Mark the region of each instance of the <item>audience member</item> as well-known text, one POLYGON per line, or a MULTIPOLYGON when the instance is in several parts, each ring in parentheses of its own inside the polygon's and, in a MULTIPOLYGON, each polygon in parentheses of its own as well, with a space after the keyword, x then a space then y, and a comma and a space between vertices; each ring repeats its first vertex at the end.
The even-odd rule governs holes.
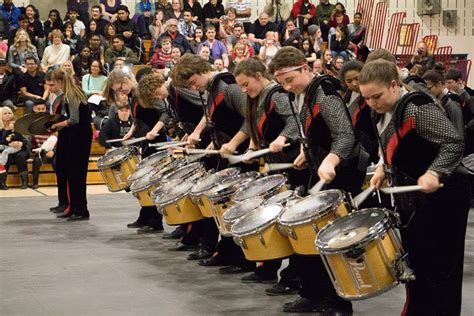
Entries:
POLYGON ((2 15, 7 22, 7 25, 9 25, 9 30, 11 30, 15 29, 19 27, 19 22, 18 20, 21 14, 21 13, 20 9, 16 7, 12 0, 4 0, 2 5, 1 3, 0 8, 0 10, 2 15))
POLYGON ((92 35, 92 36, 89 42, 90 51, 91 59, 95 59, 100 60, 103 65, 105 62, 105 44, 104 47, 101 43, 100 37, 97 35, 92 35))
POLYGON ((329 24, 331 28, 336 28, 337 26, 342 24, 347 26, 350 22, 350 20, 347 14, 346 15, 346 10, 344 6, 341 2, 337 2, 334 6, 334 8, 332 12, 329 24))
POLYGON ((14 86, 15 82, 14 75, 7 71, 7 62, 5 58, 0 58, 0 106, 2 107, 7 106, 15 111, 16 107, 13 102, 15 97, 14 92, 15 91, 14 86))
POLYGON ((199 23, 199 25, 202 25, 204 21, 203 16, 203 10, 201 5, 199 1, 191 0, 185 0, 183 4, 183 9, 186 10, 191 10, 193 14, 193 20, 195 23, 199 23))
POLYGON ((316 25, 310 25, 308 29, 308 38, 318 58, 322 57, 321 56, 321 49, 323 41, 322 37, 322 33, 320 27, 316 25))
POLYGON ((36 47, 32 44, 29 37, 27 33, 24 29, 20 29, 16 34, 13 45, 10 48, 8 55, 8 62, 14 73, 17 78, 21 73, 25 73, 26 69, 25 62, 27 57, 33 57, 37 63, 39 60, 36 47))
POLYGON ((97 29, 102 36, 106 35, 105 34, 105 27, 108 23, 108 21, 103 17, 103 13, 102 8, 100 5, 95 5, 91 7, 91 20, 95 21, 97 25, 97 29))
POLYGON ((122 5, 121 0, 100 0, 99 3, 102 9, 103 15, 108 18, 110 23, 114 23, 117 19, 117 14, 118 8, 122 5))
POLYGON ((113 43, 112 47, 105 50, 105 62, 111 66, 119 57, 123 57, 128 62, 134 64, 138 64, 139 62, 137 55, 129 48, 125 46, 124 39, 122 35, 116 35, 113 39, 113 43))
POLYGON ((231 8, 235 9, 236 21, 240 23, 246 24, 250 24, 251 10, 252 4, 250 0, 229 0, 227 4, 227 9, 231 8))
POLYGON ((304 39, 302 43, 301 42, 300 50, 302 51, 306 58, 308 64, 311 68, 313 67, 313 63, 316 61, 317 57, 315 52, 309 40, 310 39, 304 39))
POLYGON ((70 55, 70 46, 63 44, 62 39, 63 41, 64 37, 60 30, 54 30, 49 33, 49 38, 52 43, 51 45, 47 46, 44 52, 43 57, 41 63, 44 73, 51 67, 57 66, 63 63, 64 61, 69 59, 70 55))
POLYGON ((154 52, 149 62, 149 63, 153 68, 157 68, 161 69, 165 68, 167 64, 172 62, 172 45, 171 38, 167 37, 164 37, 161 41, 161 47, 157 47, 154 52))
POLYGON ((353 23, 348 24, 349 34, 350 42, 360 47, 364 45, 365 45, 366 27, 362 22, 362 13, 358 12, 356 12, 353 19, 353 23))
POLYGON ((19 80, 18 86, 24 98, 25 110, 26 114, 32 112, 32 108, 34 103, 34 100, 39 99, 48 100, 49 91, 48 87, 45 87, 44 73, 38 70, 38 65, 35 58, 31 57, 27 57, 25 62, 27 70, 24 74, 22 74, 19 80))
POLYGON ((301 32, 307 31, 309 25, 316 24, 317 21, 316 16, 316 7, 308 0, 299 0, 294 3, 291 14, 292 18, 296 23, 296 27, 300 29, 301 32))
MULTIPOLYGON (((81 37, 74 32, 72 24, 68 21, 64 23, 63 42, 63 43, 70 47, 70 55, 76 55, 79 51, 82 45, 82 41, 81 37)), ((50 36, 52 33, 51 31, 50 36)))
MULTIPOLYGON (((115 143, 107 143, 107 140, 112 139, 122 139, 130 130, 133 124, 133 120, 131 114, 130 106, 127 102, 127 100, 123 100, 125 102, 117 104, 116 102, 117 112, 112 116, 103 124, 99 134, 99 143, 107 149, 112 149, 115 143)), ((121 143, 116 143, 116 146, 121 146, 121 143)))
POLYGON ((331 16, 333 12, 334 6, 333 4, 329 3, 329 0, 321 0, 319 4, 316 7, 316 15, 318 19, 320 28, 322 33, 322 37, 324 41, 328 41, 328 35, 330 27, 330 22, 331 16))
POLYGON ((161 11, 165 12, 170 9, 171 9, 171 3, 167 0, 157 0, 159 1, 155 2, 155 6, 156 10, 163 10, 161 11))
POLYGON ((156 10, 153 16, 153 18, 152 22, 149 27, 149 32, 151 36, 152 43, 152 47, 154 47, 157 40, 160 35, 165 32, 165 24, 163 20, 164 18, 164 14, 162 10, 156 10))
POLYGON ((192 11, 188 10, 184 10, 183 13, 183 19, 178 22, 178 29, 179 33, 183 35, 188 41, 191 41, 194 37, 194 33, 196 29, 197 25, 193 22, 193 15, 192 11))
POLYGON ((10 30, 8 37, 8 44, 11 46, 13 43, 17 32, 22 29, 26 31, 32 43, 32 44, 36 46, 34 40, 34 34, 29 28, 29 22, 28 17, 24 14, 23 14, 18 18, 19 27, 15 29, 10 30))
POLYGON ((88 98, 92 95, 102 95, 102 91, 104 83, 107 78, 104 74, 103 66, 100 60, 92 60, 90 64, 89 73, 82 77, 82 88, 88 98))
POLYGON ((150 39, 151 37, 149 31, 149 27, 153 19, 153 16, 155 12, 155 7, 153 3, 149 0, 142 0, 137 2, 135 6, 135 13, 136 21, 139 31, 140 37, 144 39, 150 39))
POLYGON ((249 39, 247 34, 243 33, 240 37, 238 42, 244 44, 247 48, 245 52, 245 56, 248 57, 252 57, 255 55, 255 51, 253 47, 249 42, 249 39))
POLYGON ((178 61, 180 59, 181 55, 180 49, 177 47, 173 47, 172 50, 172 63, 167 65, 168 68, 172 68, 178 61))
POLYGON ((264 12, 259 14, 258 19, 250 26, 248 38, 252 45, 256 54, 258 54, 261 46, 264 45, 264 41, 266 36, 266 33, 270 31, 276 32, 276 36, 275 40, 279 42, 278 33, 278 26, 274 23, 269 21, 268 14, 264 12))
POLYGON ((171 9, 166 10, 164 18, 166 21, 173 18, 177 20, 178 20, 179 24, 183 19, 183 13, 180 0, 171 0, 171 9))
POLYGON ((348 49, 350 40, 347 26, 343 24, 341 24, 336 27, 336 32, 335 34, 331 36, 330 43, 330 48, 332 52, 333 56, 339 55, 343 57, 345 59, 343 60, 348 60, 348 49))
POLYGON ((104 29, 105 35, 104 34, 105 42, 105 47, 103 48, 110 48, 112 47, 113 39, 117 34, 117 30, 114 24, 109 23, 109 24, 106 25, 104 29))
POLYGON ((228 54, 227 49, 223 42, 214 38, 216 38, 216 28, 212 25, 208 25, 206 29, 206 35, 207 39, 198 46, 198 51, 200 50, 200 46, 205 45, 209 47, 211 52, 211 57, 213 61, 217 59, 222 59, 224 62, 224 67, 228 67, 229 63, 228 54))
POLYGON ((417 43, 417 47, 416 52, 409 62, 406 66, 407 69, 411 69, 415 64, 419 64, 423 66, 425 70, 431 70, 434 64, 434 58, 431 51, 429 51, 428 47, 424 41, 420 41, 417 43))
POLYGON ((282 46, 292 46, 298 48, 300 47, 301 42, 302 38, 301 34, 300 29, 296 27, 294 20, 290 19, 286 21, 286 23, 284 31, 283 40, 282 46))
POLYGON ((202 27, 198 26, 195 30, 194 37, 189 43, 193 54, 197 54, 197 48, 205 39, 204 29, 202 27))
POLYGON ((52 30, 57 29, 58 29, 62 32, 64 29, 64 27, 62 19, 61 19, 59 11, 56 9, 51 9, 48 15, 48 19, 43 23, 45 38, 49 38, 49 34, 52 30))
POLYGON ((89 5, 88 0, 67 0, 67 11, 74 10, 78 13, 78 19, 80 19, 86 25, 89 21, 89 5))
POLYGON ((39 57, 41 58, 45 47, 45 38, 43 25, 39 19, 37 10, 35 6, 30 4, 25 9, 25 15, 27 16, 29 24, 28 29, 29 33, 34 36, 31 40, 36 46, 39 57))
POLYGON ((91 61, 92 61, 91 55, 91 51, 89 47, 90 46, 83 46, 81 49, 80 53, 74 57, 73 62, 72 61, 74 71, 78 79, 81 80, 83 76, 89 73, 91 61))
POLYGON ((105 46, 105 39, 101 34, 98 29, 98 25, 96 20, 90 20, 86 28, 86 32, 84 38, 83 36, 82 42, 87 45, 87 43, 89 43, 92 36, 93 35, 98 35, 100 39, 101 42, 102 43, 100 44, 105 46))
POLYGON ((240 38, 240 37, 244 32, 244 28, 243 24, 237 23, 233 26, 232 31, 232 33, 231 34, 227 36, 225 43, 227 47, 228 51, 232 51, 233 48, 240 38))
POLYGON ((160 35, 155 46, 160 47, 161 43, 161 40, 165 37, 170 37, 172 40, 172 46, 175 47, 179 47, 182 54, 191 52, 191 48, 186 38, 178 32, 178 20, 173 18, 172 18, 166 21, 166 32, 160 35))
POLYGON ((316 59, 313 64, 313 71, 316 75, 320 75, 325 74, 325 71, 322 60, 320 59, 316 59))
POLYGON ((225 67, 222 59, 216 59, 213 64, 213 66, 214 70, 220 73, 224 72, 228 72, 228 69, 225 67))
POLYGON ((259 57, 264 63, 264 64, 268 66, 270 62, 274 57, 279 49, 280 49, 280 45, 278 41, 276 39, 277 35, 276 34, 278 33, 271 31, 266 32, 266 37, 260 49, 259 56, 259 57))
POLYGON ((213 64, 213 61, 211 56, 211 52, 209 46, 205 45, 201 45, 199 49, 197 55, 207 61, 208 63, 213 64))
POLYGON ((233 54, 232 61, 233 59, 234 69, 236 65, 237 66, 238 63, 248 58, 245 55, 247 47, 242 43, 236 43, 233 49, 233 54))
POLYGON ((225 10, 221 0, 208 0, 210 1, 206 3, 203 8, 203 14, 204 22, 205 26, 212 24, 214 26, 217 31, 219 28, 220 17, 224 15, 225 14, 225 10))
POLYGON ((122 35, 124 39, 125 46, 134 50, 138 47, 139 49, 140 45, 138 41, 139 34, 137 26, 135 22, 129 18, 130 12, 126 5, 120 5, 117 9, 117 20, 114 24, 116 28, 117 35, 122 35))
POLYGON ((69 22, 72 26, 75 34, 81 38, 85 35, 85 25, 82 21, 78 19, 78 14, 77 10, 73 8, 73 9, 68 10, 68 12, 66 18, 65 23, 69 22))

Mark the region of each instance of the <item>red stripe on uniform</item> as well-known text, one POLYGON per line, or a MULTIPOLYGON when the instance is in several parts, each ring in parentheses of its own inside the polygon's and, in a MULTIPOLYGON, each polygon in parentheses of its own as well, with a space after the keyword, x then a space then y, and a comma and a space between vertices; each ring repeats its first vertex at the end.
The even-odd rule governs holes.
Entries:
POLYGON ((272 101, 270 101, 269 108, 269 110, 264 112, 257 126, 257 130, 260 138, 263 139, 263 125, 267 118, 267 113, 269 113, 273 110, 274 104, 274 102, 272 101))
POLYGON ((209 113, 209 117, 212 119, 213 114, 216 108, 221 104, 224 99, 224 92, 222 91, 216 96, 211 105, 209 113))
POLYGON ((365 101, 364 102, 361 106, 356 108, 353 114, 352 119, 352 126, 355 127, 355 125, 356 125, 359 113, 363 110, 366 106, 367 105, 365 101))
POLYGON ((312 121, 320 112, 320 105, 319 103, 315 103, 312 109, 312 113, 309 114, 313 114, 308 116, 305 123, 305 134, 307 134, 309 130, 310 124, 311 126, 312 121))
MULTIPOLYGON (((397 133, 394 133, 390 138, 387 145, 387 162, 390 166, 392 163, 392 159, 395 152, 399 144, 397 133)), ((413 117, 409 118, 403 122, 402 126, 398 129, 398 134, 400 135, 400 139, 401 139, 409 132, 415 127, 415 121, 413 117)))
POLYGON ((408 286, 406 286, 406 299, 403 310, 402 311, 401 316, 405 316, 407 312, 410 301, 410 292, 408 286))
POLYGON ((68 205, 66 209, 65 209, 63 214, 65 215, 69 214, 70 210, 71 212, 70 205, 71 207, 70 191, 69 180, 67 183, 66 193, 67 191, 68 205))

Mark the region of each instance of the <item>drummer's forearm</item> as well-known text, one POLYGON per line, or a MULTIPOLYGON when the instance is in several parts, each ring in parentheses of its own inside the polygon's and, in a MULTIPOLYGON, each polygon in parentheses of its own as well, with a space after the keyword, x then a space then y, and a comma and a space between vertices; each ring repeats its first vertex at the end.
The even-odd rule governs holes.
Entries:
POLYGON ((236 148, 246 140, 250 137, 245 133, 241 131, 238 131, 230 141, 229 143, 234 147, 236 148))
POLYGON ((203 116, 199 123, 196 127, 194 131, 194 133, 196 133, 201 134, 204 129, 205 129, 206 125, 206 118, 207 117, 203 116))
POLYGON ((334 153, 330 153, 324 158, 323 162, 330 163, 334 168, 338 166, 341 162, 342 160, 339 156, 334 153))
POLYGON ((153 134, 158 135, 160 131, 165 125, 162 121, 158 121, 155 125, 151 131, 153 134))

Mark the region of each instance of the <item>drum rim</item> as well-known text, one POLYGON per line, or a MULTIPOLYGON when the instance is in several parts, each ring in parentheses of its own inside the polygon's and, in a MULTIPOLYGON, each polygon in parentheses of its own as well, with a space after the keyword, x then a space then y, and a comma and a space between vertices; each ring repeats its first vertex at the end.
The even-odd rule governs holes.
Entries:
POLYGON ((395 227, 391 225, 394 221, 390 218, 389 211, 385 208, 368 208, 359 210, 347 215, 348 216, 341 217, 329 223, 320 230, 317 235, 315 242, 317 248, 321 254, 329 254, 346 253, 354 249, 365 247, 369 243, 374 240, 382 237, 391 229, 395 229, 395 227), (365 237, 358 241, 350 245, 339 248, 331 248, 327 246, 320 241, 320 235, 324 232, 330 229, 336 225, 338 221, 344 220, 346 221, 350 218, 357 216, 362 212, 371 212, 375 210, 383 211, 384 215, 383 219, 380 222, 373 226, 374 227, 373 231, 368 233, 365 237))
POLYGON ((285 206, 278 218, 278 222, 282 225, 292 227, 305 224, 310 222, 314 220, 317 220, 325 216, 332 211, 336 210, 340 204, 344 202, 344 192, 340 190, 336 189, 332 189, 328 190, 325 190, 312 195, 309 195, 298 200, 295 202, 297 203, 318 195, 325 192, 337 192, 342 195, 336 200, 337 204, 336 203, 327 209, 318 213, 317 216, 314 216, 295 221, 283 221, 281 218, 286 211, 287 211, 289 207, 295 204, 285 206))
POLYGON ((294 190, 285 190, 287 191, 280 192, 268 198, 268 201, 265 201, 265 204, 279 204, 283 206, 283 204, 286 204, 289 200, 293 200, 293 199, 298 197, 298 196, 294 190), (291 195, 285 199, 277 202, 270 202, 271 199, 280 194, 283 194, 288 192, 291 192, 291 195))
MULTIPOLYGON (((232 205, 231 207, 222 214, 222 218, 225 223, 228 224, 233 224, 235 221, 243 216, 247 215, 245 214, 236 218, 234 217, 230 219, 228 218, 226 218, 226 214, 229 214, 231 210, 243 204, 253 200, 259 200, 262 202, 255 208, 266 205, 265 203, 264 205, 265 200, 263 198, 259 197, 256 197, 251 199, 245 200, 245 202, 232 205)), ((276 204, 278 203, 274 203, 272 204, 276 204)), ((251 212, 252 210, 248 211, 251 212)))
POLYGON ((153 154, 142 159, 139 163, 137 167, 140 167, 153 166, 156 164, 160 164, 167 158, 172 157, 169 153, 161 151, 162 152, 157 152, 153 154), (151 165, 147 165, 143 166, 143 162, 149 160, 150 160, 155 156, 159 156, 157 155, 163 155, 163 157, 164 158, 160 159, 157 163, 151 165), (166 155, 164 155, 162 154, 166 153, 166 155))
MULTIPOLYGON (((191 174, 198 171, 200 169, 204 169, 203 164, 202 162, 192 162, 194 163, 186 164, 186 163, 169 173, 162 177, 162 180, 165 181, 169 180, 169 179, 179 171, 182 169, 186 168, 190 168, 190 172, 191 174), (196 168, 192 168, 191 170, 191 166, 196 166, 196 168)), ((190 177, 188 176, 183 179, 190 177)), ((184 178, 182 177, 181 177, 179 178, 184 178)))
POLYGON ((278 215, 270 221, 267 222, 257 227, 255 227, 250 230, 237 233, 234 232, 234 225, 235 225, 253 212, 256 212, 256 210, 265 207, 276 206, 280 207, 280 213, 283 208, 278 204, 268 204, 266 205, 262 205, 255 209, 249 212, 238 219, 233 223, 230 230, 233 236, 239 238, 254 234, 258 231, 262 231, 269 227, 270 226, 276 223, 278 216, 278 215))
POLYGON ((129 187, 131 192, 134 193, 139 193, 144 191, 155 185, 159 184, 161 181, 161 177, 155 177, 156 174, 160 172, 160 170, 153 169, 156 171, 150 176, 150 181, 145 184, 145 185, 137 187, 133 187, 134 185, 136 186, 139 180, 140 182, 141 178, 135 180, 131 183, 129 187))
MULTIPOLYGON (((234 186, 240 183, 237 183, 233 185, 225 188, 220 191, 212 192, 211 191, 217 187, 217 185, 207 192, 210 194, 206 194, 206 195, 210 201, 214 202, 218 202, 234 194, 238 189, 232 190, 230 189, 236 187, 234 186)), ((225 179, 228 180, 239 177, 245 178, 244 179, 240 184, 243 182, 245 186, 250 180, 250 182, 260 178, 260 173, 256 171, 248 171, 250 172, 240 173, 230 178, 225 179), (246 175, 245 177, 243 176, 246 175)))
MULTIPOLYGON (((162 202, 157 201, 159 196, 156 196, 155 199, 155 204, 159 207, 164 207, 168 205, 175 204, 180 200, 185 197, 190 195, 190 190, 194 184, 191 185, 189 182, 190 187, 189 189, 183 192, 177 196, 172 199, 162 202)), ((169 191, 165 191, 158 193, 161 194, 166 194, 171 193, 171 190, 167 190, 169 191)), ((183 185, 185 184, 184 182, 183 185)))
POLYGON ((264 176, 266 177, 261 177, 247 183, 242 187, 235 191, 234 195, 232 199, 237 203, 243 202, 249 198, 241 200, 235 198, 240 194, 240 193, 247 189, 252 183, 256 181, 260 181, 264 179, 275 178, 282 178, 283 181, 274 187, 270 190, 258 195, 252 197, 250 198, 258 197, 262 197, 269 196, 267 195, 273 196, 272 192, 278 191, 282 186, 286 184, 287 178, 287 177, 282 174, 273 174, 275 175, 264 176))
POLYGON ((121 164, 124 160, 125 159, 122 159, 110 164, 105 164, 104 160, 107 155, 108 154, 113 152, 114 151, 119 150, 126 149, 126 152, 123 154, 128 154, 127 158, 137 154, 138 153, 138 149, 137 148, 133 146, 128 146, 130 147, 121 147, 117 148, 110 152, 105 154, 97 160, 97 167, 102 169, 111 168, 121 164))
POLYGON ((196 182, 195 186, 197 186, 201 183, 214 176, 218 179, 218 174, 226 170, 230 169, 236 174, 228 175, 230 176, 225 176, 220 180, 216 180, 216 181, 211 187, 198 191, 194 191, 194 186, 191 190, 191 196, 197 197, 204 194, 209 191, 213 188, 227 179, 231 177, 233 177, 239 174, 240 174, 240 168, 236 167, 231 167, 224 169, 214 173, 209 174, 208 177, 206 177, 200 181, 196 182))
POLYGON ((134 182, 138 180, 140 178, 135 179, 131 179, 132 176, 140 170, 149 169, 151 171, 152 171, 156 169, 152 166, 138 167, 137 165, 137 167, 133 173, 127 178, 127 183, 128 181, 129 185, 134 182))

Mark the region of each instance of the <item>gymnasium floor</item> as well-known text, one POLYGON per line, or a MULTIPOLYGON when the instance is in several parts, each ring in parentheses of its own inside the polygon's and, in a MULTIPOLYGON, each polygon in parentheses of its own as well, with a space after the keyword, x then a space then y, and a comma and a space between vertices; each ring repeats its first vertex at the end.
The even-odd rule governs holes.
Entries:
MULTIPOLYGON (((137 201, 130 195, 125 193, 110 194, 104 186, 90 186, 88 190, 91 221, 70 223, 57 219, 47 209, 56 203, 55 188, 41 188, 37 191, 12 189, 0 192, 0 315, 227 315, 286 315, 280 311, 281 305, 295 297, 269 297, 264 294, 264 289, 269 285, 241 284, 239 275, 225 276, 219 275, 216 268, 205 268, 186 260, 187 253, 170 252, 165 249, 173 245, 173 241, 162 240, 160 235, 137 235, 135 231, 124 226, 136 218, 138 209, 137 201)), ((404 290, 401 285, 380 297, 354 303, 354 315, 399 315, 404 302, 404 290)), ((466 240, 463 315, 474 315, 474 213, 471 212, 466 240)))

